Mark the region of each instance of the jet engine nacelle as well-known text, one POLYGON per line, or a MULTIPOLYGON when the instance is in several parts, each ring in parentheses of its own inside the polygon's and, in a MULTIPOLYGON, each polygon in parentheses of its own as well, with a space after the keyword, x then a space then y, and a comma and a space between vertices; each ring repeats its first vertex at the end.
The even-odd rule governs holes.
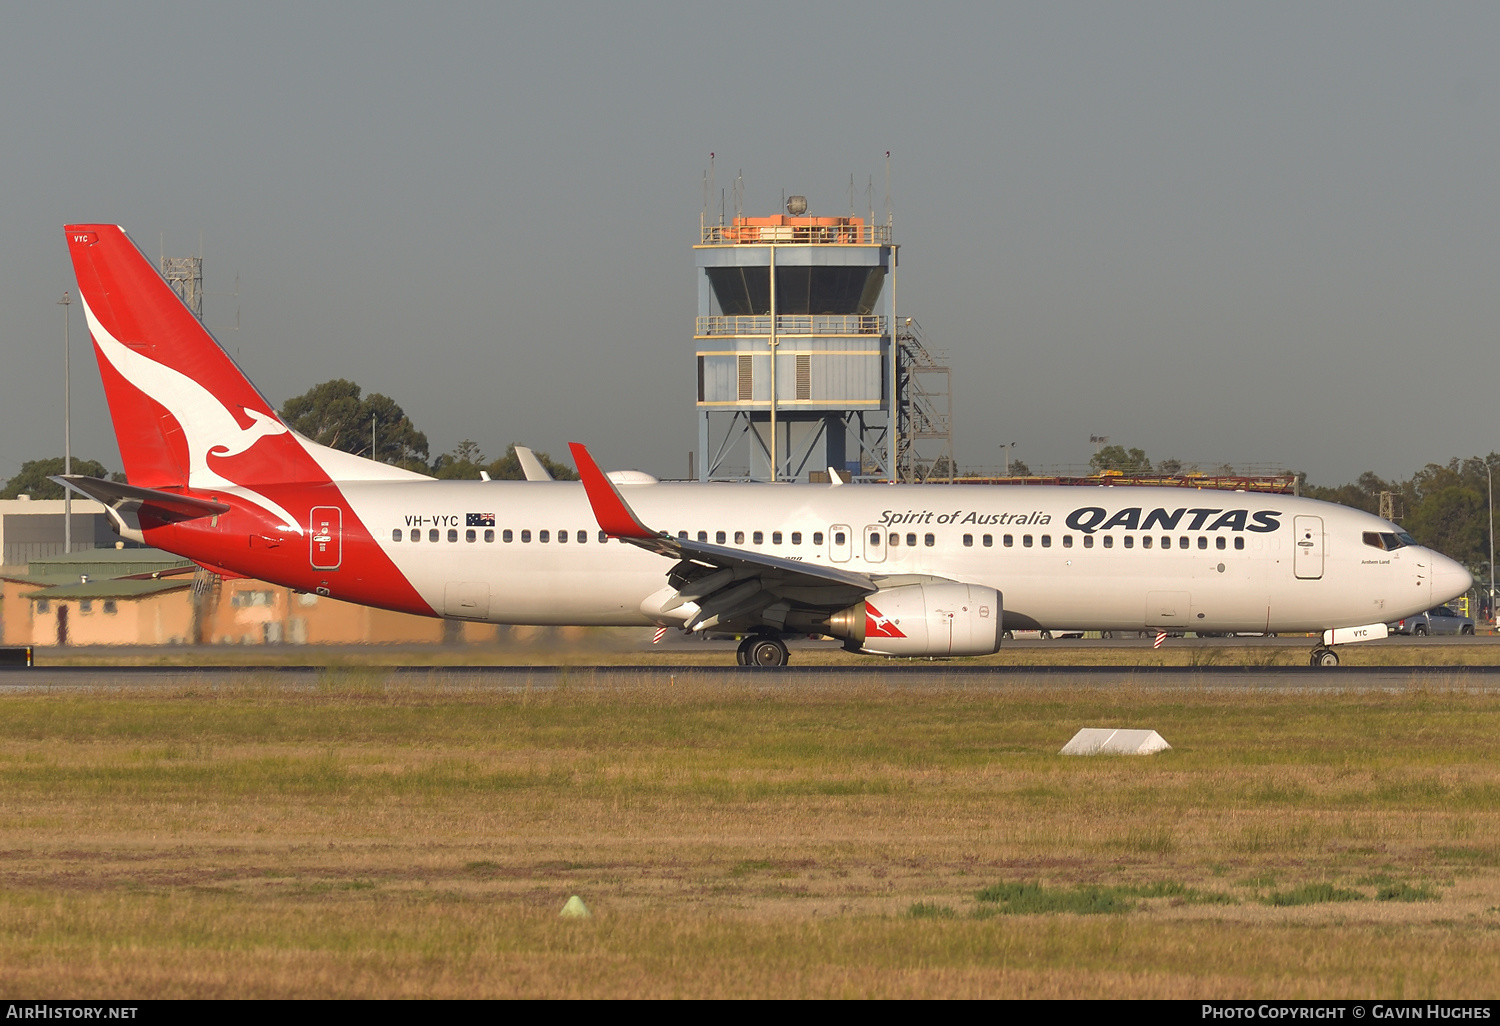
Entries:
POLYGON ((902 585, 880 591, 830 617, 825 631, 846 641, 846 648, 872 654, 895 656, 967 656, 992 654, 1000 649, 1002 632, 1002 595, 994 588, 951 582, 936 582, 902 585))

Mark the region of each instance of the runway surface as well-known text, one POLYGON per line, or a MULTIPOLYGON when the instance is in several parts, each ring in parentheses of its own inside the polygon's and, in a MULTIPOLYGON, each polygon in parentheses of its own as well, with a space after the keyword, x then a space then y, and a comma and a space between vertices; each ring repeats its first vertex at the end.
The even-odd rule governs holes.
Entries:
POLYGON ((459 667, 405 666, 386 667, 268 666, 202 667, 83 666, 0 669, 0 692, 213 688, 250 686, 302 690, 347 686, 524 689, 587 688, 618 691, 677 683, 710 686, 824 690, 857 687, 921 688, 946 687, 993 691, 1030 687, 1059 688, 1125 688, 1154 691, 1287 691, 1298 692, 1403 691, 1426 688, 1500 694, 1500 666, 1347 667, 1321 670, 1308 667, 1208 667, 1058 666, 1011 667, 907 664, 857 668, 824 666, 772 668, 681 666, 493 666, 459 667))

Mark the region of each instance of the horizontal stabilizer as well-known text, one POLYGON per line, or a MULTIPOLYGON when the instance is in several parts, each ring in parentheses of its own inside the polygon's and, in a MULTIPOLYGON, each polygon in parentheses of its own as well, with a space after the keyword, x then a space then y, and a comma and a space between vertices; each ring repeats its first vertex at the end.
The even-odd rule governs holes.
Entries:
POLYGON ((102 503, 116 514, 128 512, 137 513, 143 510, 156 519, 168 522, 173 522, 223 514, 232 508, 221 502, 95 478, 76 475, 58 475, 49 479, 63 486, 102 503))

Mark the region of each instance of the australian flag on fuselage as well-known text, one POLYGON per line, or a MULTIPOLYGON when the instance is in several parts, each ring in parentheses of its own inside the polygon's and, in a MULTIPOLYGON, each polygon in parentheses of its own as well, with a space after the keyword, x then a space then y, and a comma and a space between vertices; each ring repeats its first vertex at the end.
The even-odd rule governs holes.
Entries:
POLYGON ((496 520, 494 513, 479 513, 471 512, 466 514, 466 527, 494 527, 496 520))

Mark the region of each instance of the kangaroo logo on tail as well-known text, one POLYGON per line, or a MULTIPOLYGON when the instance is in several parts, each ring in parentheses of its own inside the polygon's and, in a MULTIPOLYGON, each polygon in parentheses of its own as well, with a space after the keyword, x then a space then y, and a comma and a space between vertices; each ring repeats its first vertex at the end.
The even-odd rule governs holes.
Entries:
POLYGON ((116 339, 101 323, 84 298, 83 305, 89 328, 101 352, 119 374, 135 387, 169 411, 182 430, 189 451, 188 486, 197 489, 216 489, 239 495, 282 519, 282 528, 304 534, 295 517, 260 493, 223 477, 209 465, 208 457, 227 458, 246 452, 264 438, 289 432, 281 422, 259 411, 241 407, 254 424, 248 428, 242 427, 236 417, 214 394, 187 375, 148 358, 116 339))

